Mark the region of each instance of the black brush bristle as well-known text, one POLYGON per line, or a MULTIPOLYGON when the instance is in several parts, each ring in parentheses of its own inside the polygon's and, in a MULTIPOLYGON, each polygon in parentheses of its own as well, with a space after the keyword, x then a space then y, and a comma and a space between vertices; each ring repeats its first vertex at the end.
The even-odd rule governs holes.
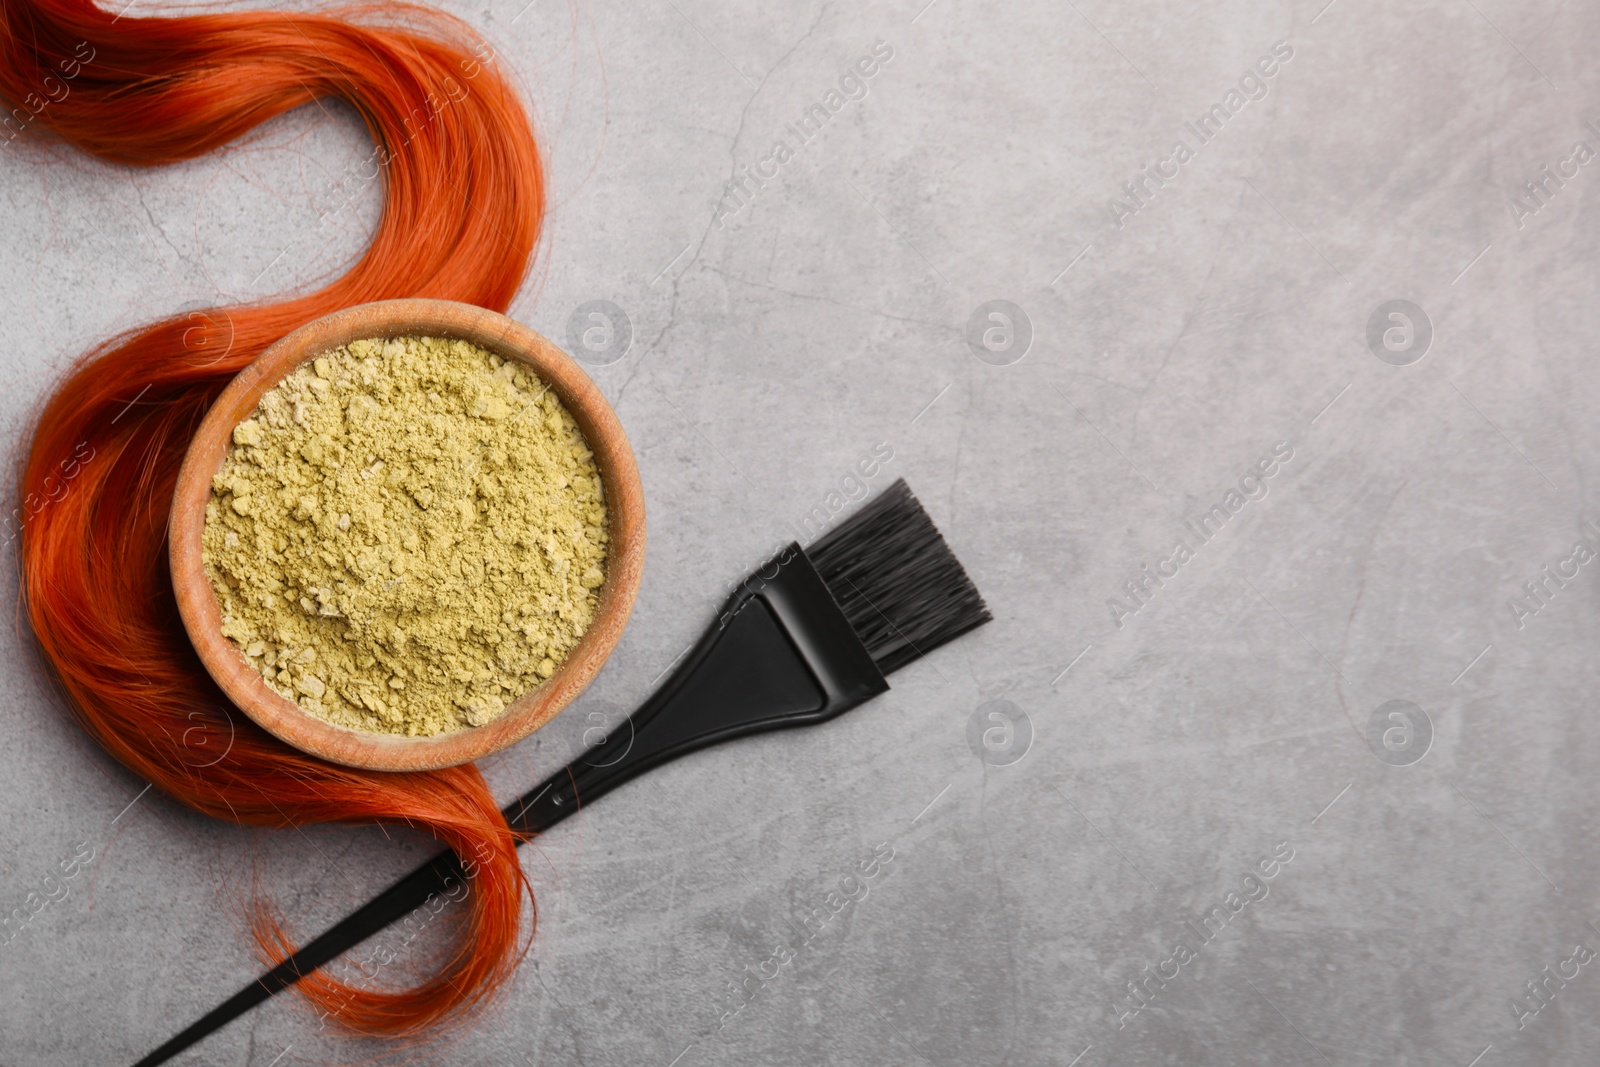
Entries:
POLYGON ((887 675, 992 618, 982 597, 903 478, 898 480, 873 500, 804 550, 881 671, 887 675))

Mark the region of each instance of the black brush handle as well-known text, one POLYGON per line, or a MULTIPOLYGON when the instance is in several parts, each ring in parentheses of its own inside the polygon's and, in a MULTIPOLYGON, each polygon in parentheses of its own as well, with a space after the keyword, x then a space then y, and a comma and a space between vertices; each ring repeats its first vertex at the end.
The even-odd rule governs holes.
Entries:
POLYGON ((590 803, 638 774, 697 749, 749 734, 825 721, 888 689, 889 685, 798 544, 794 544, 747 580, 669 679, 617 731, 505 811, 514 830, 536 834, 561 821, 578 803, 590 803))
MULTIPOLYGON (((799 545, 795 543, 747 579, 727 603, 716 624, 704 634, 667 681, 609 737, 504 810, 506 821, 518 834, 540 834, 634 776, 697 749, 747 734, 826 721, 889 689, 886 680, 799 545)), ((155 1067, 406 915, 469 876, 459 856, 447 851, 405 877, 134 1065, 155 1067)))
POLYGON ((416 909, 463 878, 462 864, 454 852, 445 852, 406 876, 249 985, 139 1061, 134 1067, 160 1065, 333 959, 416 909))

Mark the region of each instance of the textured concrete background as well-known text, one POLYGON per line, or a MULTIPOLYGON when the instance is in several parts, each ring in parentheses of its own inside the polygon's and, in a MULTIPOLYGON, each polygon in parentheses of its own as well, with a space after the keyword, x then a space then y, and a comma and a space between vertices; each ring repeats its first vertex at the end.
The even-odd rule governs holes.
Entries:
MULTIPOLYGON (((530 92, 549 157, 554 202, 541 267, 511 313, 558 339, 582 304, 607 300, 627 317, 630 349, 593 372, 633 437, 649 498, 652 548, 635 619, 598 683, 557 721, 487 768, 507 799, 573 756, 592 721, 632 706, 707 622, 722 593, 880 446, 894 454, 868 489, 908 477, 990 602, 996 622, 894 677, 892 692, 824 729, 743 742, 652 773, 526 850, 541 907, 538 939, 504 1007, 487 1023, 413 1061, 479 1065, 972 1064, 1578 1064, 1600 1049, 1595 829, 1600 571, 1594 499, 1599 208, 1600 18, 1589 5, 1487 0, 979 4, 957 0, 782 6, 690 0, 587 6, 459 6, 530 92), (881 40, 893 54, 808 144, 787 130, 881 40), (863 898, 838 905, 840 879, 883 844, 893 851, 863 898), (816 908, 832 917, 793 959, 769 963, 816 908), (761 166, 771 176, 746 205, 721 199, 728 181, 761 166), (1186 126, 1220 103, 1227 123, 1205 144, 1186 126), (1230 518, 1206 543, 1190 527, 1216 503, 1230 518), (1003 320, 974 314, 994 299, 1020 307, 1003 320)), ((20 906, 64 860, 80 873, 0 950, 0 1063, 128 1063, 254 975, 239 903, 254 883, 312 932, 428 853, 427 841, 366 829, 246 832, 188 814, 86 741, 11 626, 1 639, 0 907, 20 906)), ((186 306, 275 295, 338 273, 371 232, 380 190, 350 178, 369 149, 350 115, 305 108, 213 158, 147 173, 102 166, 56 145, 0 151, 3 425, 10 443, 68 359, 113 331, 186 306)), ((403 1057, 390 1046, 339 1039, 287 997, 218 1034, 179 1062, 262 1066, 403 1057)))

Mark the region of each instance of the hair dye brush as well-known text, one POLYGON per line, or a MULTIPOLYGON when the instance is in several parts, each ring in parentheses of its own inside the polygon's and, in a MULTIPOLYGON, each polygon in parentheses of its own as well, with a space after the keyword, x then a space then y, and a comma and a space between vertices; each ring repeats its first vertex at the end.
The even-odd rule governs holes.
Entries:
MULTIPOLYGON (((992 618, 979 593, 902 478, 807 549, 793 543, 748 578, 729 599, 719 617, 656 693, 601 745, 596 746, 503 811, 513 831, 530 836, 546 830, 636 775, 695 750, 748 734, 827 721, 889 689, 886 676, 992 618)), ((136 1067, 161 1063, 470 876, 472 863, 448 851, 407 876, 140 1061, 136 1067)))

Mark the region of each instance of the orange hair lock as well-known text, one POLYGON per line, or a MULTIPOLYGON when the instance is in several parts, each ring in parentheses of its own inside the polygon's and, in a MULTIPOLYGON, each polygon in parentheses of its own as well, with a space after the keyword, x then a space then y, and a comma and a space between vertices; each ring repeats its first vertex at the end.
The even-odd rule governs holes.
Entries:
MULTIPOLYGON (((87 731, 117 760, 176 800, 210 816, 261 826, 400 821, 426 829, 474 865, 465 917, 436 973, 410 990, 356 988, 318 972, 297 985, 323 1012, 360 1032, 415 1036, 480 1004, 507 980, 529 944, 520 927, 521 901, 531 895, 509 830, 481 774, 472 765, 427 773, 382 774, 331 765, 298 752, 265 733, 229 705, 197 660, 178 617, 167 571, 166 525, 175 479, 191 434, 223 386, 272 342, 311 319, 354 304, 395 297, 437 297, 505 310, 526 275, 545 207, 540 162, 529 119, 514 89, 475 48, 468 26, 424 8, 396 2, 320 13, 240 12, 145 18, 118 16, 83 0, 8 0, 0 9, 0 94, 13 106, 0 123, 0 139, 47 130, 105 161, 149 167, 199 156, 230 143, 267 119, 324 97, 341 99, 362 117, 375 144, 386 198, 372 243, 346 274, 316 292, 283 302, 220 308, 174 317, 114 338, 85 355, 43 405, 26 454, 16 514, 25 610, 39 644, 87 731)), ((288 935, 263 907, 252 921, 264 959, 276 964, 293 948, 288 935)))

